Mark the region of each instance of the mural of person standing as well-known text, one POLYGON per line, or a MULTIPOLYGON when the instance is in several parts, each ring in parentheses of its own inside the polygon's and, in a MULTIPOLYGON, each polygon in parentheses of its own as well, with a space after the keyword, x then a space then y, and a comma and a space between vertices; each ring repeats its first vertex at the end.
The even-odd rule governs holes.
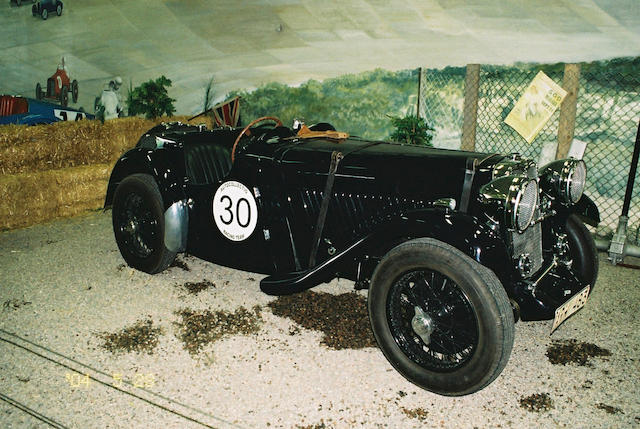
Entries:
POLYGON ((118 76, 109 81, 99 97, 96 97, 94 105, 94 109, 97 117, 101 119, 102 121, 124 116, 124 109, 122 105, 119 89, 122 84, 122 78, 118 76))

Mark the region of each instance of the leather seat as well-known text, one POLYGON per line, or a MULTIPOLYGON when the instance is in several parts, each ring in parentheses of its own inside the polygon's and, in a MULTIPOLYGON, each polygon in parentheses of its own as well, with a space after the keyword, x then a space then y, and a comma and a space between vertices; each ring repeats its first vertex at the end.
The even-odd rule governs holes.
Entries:
POLYGON ((231 169, 232 164, 231 161, 230 149, 222 145, 209 143, 202 143, 198 142, 185 145, 185 155, 186 171, 191 183, 200 185, 215 183, 224 179, 231 169))

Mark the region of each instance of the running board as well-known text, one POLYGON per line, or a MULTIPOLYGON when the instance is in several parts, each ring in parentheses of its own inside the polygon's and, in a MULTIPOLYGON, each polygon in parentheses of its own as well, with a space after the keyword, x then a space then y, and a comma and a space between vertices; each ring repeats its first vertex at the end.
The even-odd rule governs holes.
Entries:
POLYGON ((298 293, 318 285, 318 284, 332 280, 336 275, 336 267, 347 258, 351 256, 368 240, 370 236, 366 236, 357 241, 343 251, 338 253, 310 269, 302 271, 271 275, 265 278, 260 282, 260 288, 265 294, 278 296, 298 293))

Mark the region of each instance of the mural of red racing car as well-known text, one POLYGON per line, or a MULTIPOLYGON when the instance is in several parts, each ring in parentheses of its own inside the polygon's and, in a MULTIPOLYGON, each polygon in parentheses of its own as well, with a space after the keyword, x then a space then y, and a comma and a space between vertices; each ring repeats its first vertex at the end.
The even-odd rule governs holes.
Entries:
POLYGON ((38 100, 45 98, 57 100, 61 105, 66 106, 68 105, 69 97, 69 92, 71 92, 71 98, 73 103, 76 103, 78 99, 78 83, 76 79, 71 80, 66 69, 63 58, 55 73, 47 79, 46 91, 43 90, 41 84, 37 82, 35 93, 38 100))

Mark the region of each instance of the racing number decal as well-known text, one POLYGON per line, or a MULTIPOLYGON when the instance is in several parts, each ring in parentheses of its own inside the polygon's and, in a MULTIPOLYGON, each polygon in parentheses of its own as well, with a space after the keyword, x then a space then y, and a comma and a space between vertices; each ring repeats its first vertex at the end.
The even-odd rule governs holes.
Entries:
POLYGON ((54 115, 55 117, 64 121, 76 121, 80 120, 84 118, 84 114, 81 112, 77 112, 58 109, 54 109, 54 115))
POLYGON ((255 200, 250 190, 240 182, 234 181, 228 181, 221 185, 215 193, 213 203, 213 214, 216 225, 222 234, 229 239, 233 241, 241 241, 247 239, 253 232, 256 226, 258 214, 255 200))

